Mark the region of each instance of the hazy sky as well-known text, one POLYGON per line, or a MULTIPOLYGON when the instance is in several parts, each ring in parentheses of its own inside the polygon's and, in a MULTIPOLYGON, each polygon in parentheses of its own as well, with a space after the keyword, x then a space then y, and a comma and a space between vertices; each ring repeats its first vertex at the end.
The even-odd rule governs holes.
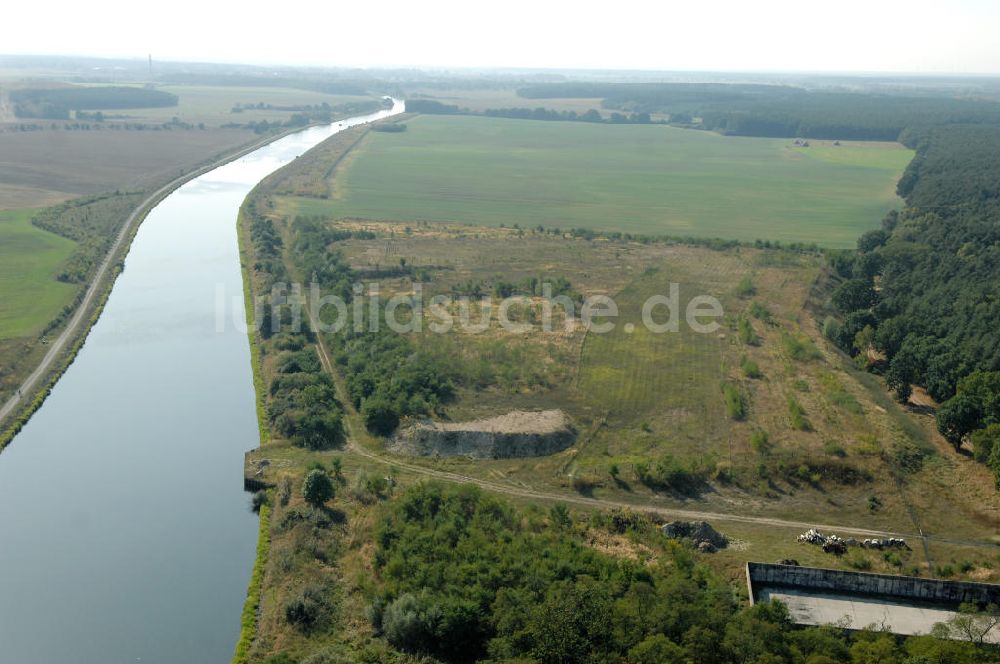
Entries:
POLYGON ((920 0, 843 0, 820 3, 807 0, 774 0, 731 2, 727 0, 563 2, 539 0, 390 0, 379 2, 306 2, 226 3, 210 0, 172 0, 162 3, 104 0, 98 3, 54 0, 41 4, 14 2, 4 7, 1 52, 128 56, 183 60, 343 66, 550 67, 619 68, 687 70, 875 71, 1000 73, 1000 3, 996 0, 959 0, 928 2, 920 0))

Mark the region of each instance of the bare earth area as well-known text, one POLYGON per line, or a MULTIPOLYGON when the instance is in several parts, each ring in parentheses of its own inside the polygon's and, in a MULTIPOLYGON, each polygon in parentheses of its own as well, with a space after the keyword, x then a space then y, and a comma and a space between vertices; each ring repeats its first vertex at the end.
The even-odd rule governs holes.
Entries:
POLYGON ((562 410, 551 410, 535 412, 518 410, 494 417, 464 422, 437 422, 426 420, 413 425, 401 431, 389 444, 390 449, 399 453, 423 456, 464 456, 472 458, 509 458, 547 455, 570 447, 575 438, 575 430, 562 410))

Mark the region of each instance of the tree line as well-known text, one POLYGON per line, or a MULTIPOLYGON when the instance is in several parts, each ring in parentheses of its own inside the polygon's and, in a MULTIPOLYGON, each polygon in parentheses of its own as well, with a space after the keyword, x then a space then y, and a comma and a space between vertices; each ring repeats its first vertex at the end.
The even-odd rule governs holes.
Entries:
POLYGON ((466 108, 440 102, 435 100, 418 98, 406 100, 406 108, 407 112, 441 115, 476 115, 514 119, 549 121, 568 121, 617 124, 649 124, 653 122, 648 112, 635 112, 629 113, 613 112, 606 118, 595 108, 579 113, 573 110, 565 110, 559 111, 542 107, 528 108, 517 107, 501 108, 489 108, 479 113, 466 108))
MULTIPOLYGON (((831 263, 840 283, 831 297, 841 316, 824 324, 824 333, 845 351, 863 358, 864 364, 884 374, 886 382, 901 402, 909 400, 912 385, 919 385, 942 404, 937 413, 939 431, 958 448, 979 431, 1000 423, 1000 379, 1000 237, 1000 126, 950 125, 907 131, 903 139, 918 152, 897 185, 908 206, 901 212, 887 214, 880 229, 868 232, 859 239, 856 253, 831 256, 831 263)), ((993 444, 980 432, 975 456, 988 463, 993 444)), ((992 463, 1000 482, 1000 451, 992 463)), ((997 440, 995 428, 988 439, 997 440)))
POLYGON ((808 90, 802 87, 748 84, 666 83, 602 83, 564 82, 533 85, 518 89, 519 96, 530 99, 549 98, 602 98, 602 107, 621 111, 669 114, 673 122, 690 123, 694 117, 700 119, 699 127, 732 135, 853 140, 899 140, 906 129, 954 124, 1000 124, 1000 105, 990 101, 939 96, 916 96, 808 90))
POLYGON ((70 119, 70 111, 83 109, 92 110, 169 107, 178 105, 178 96, 167 92, 148 88, 120 86, 96 86, 92 87, 46 88, 24 88, 10 91, 9 96, 14 107, 15 115, 22 118, 70 119))

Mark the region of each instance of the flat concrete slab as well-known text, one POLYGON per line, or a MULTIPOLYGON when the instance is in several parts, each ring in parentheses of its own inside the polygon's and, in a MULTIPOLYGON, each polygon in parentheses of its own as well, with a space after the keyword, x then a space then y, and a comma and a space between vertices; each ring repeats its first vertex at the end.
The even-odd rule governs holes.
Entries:
MULTIPOLYGON (((806 625, 824 625, 833 624, 852 629, 862 629, 871 625, 883 627, 896 634, 909 635, 929 634, 936 623, 946 622, 958 614, 954 611, 865 597, 831 594, 821 594, 789 588, 764 588, 759 590, 758 601, 778 600, 786 604, 794 622, 806 625)), ((991 634, 987 639, 1000 644, 1000 634, 991 634)))
MULTIPOLYGON (((959 607, 967 602, 981 607, 1000 605, 1000 585, 877 574, 787 565, 748 562, 746 566, 748 589, 752 603, 779 600, 787 606, 793 622, 804 625, 835 625, 843 628, 859 630, 872 626, 902 635, 930 634, 937 624, 947 622, 959 615, 959 607)), ((994 629, 984 638, 987 642, 1000 644, 1000 629, 994 629)))

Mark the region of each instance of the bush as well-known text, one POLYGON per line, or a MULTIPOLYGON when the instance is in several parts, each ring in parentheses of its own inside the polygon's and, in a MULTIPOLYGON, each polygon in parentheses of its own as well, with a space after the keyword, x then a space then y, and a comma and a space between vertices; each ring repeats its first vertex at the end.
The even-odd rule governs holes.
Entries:
POLYGON ((308 585, 300 593, 286 602, 284 608, 285 619, 290 624, 306 632, 310 631, 320 626, 328 616, 329 606, 324 588, 317 585, 308 585))
POLYGON ((741 318, 738 320, 737 327, 738 337, 741 342, 747 345, 751 345, 755 346, 760 343, 760 339, 755 332, 749 319, 745 318, 741 318))
POLYGON ((824 452, 829 455, 842 458, 848 456, 845 448, 834 440, 828 440, 824 442, 823 448, 824 452))
POLYGON ((702 487, 711 470, 703 462, 692 461, 688 466, 684 466, 671 455, 667 454, 653 465, 642 463, 636 465, 635 472, 640 482, 653 489, 671 490, 686 495, 696 494, 702 487))
POLYGON ((400 416, 396 409, 383 397, 374 396, 364 401, 361 410, 361 414, 364 420, 366 428, 372 433, 382 436, 389 436, 396 430, 400 421, 400 416))
POLYGON ((377 476, 373 477, 363 470, 358 472, 351 489, 351 496, 360 503, 366 505, 375 503, 387 497, 389 489, 389 483, 386 478, 377 476))
POLYGON ((741 369, 746 377, 752 379, 759 379, 763 377, 763 375, 757 363, 744 356, 741 361, 741 369))
POLYGON ((749 310, 750 314, 755 318, 763 321, 767 323, 773 322, 773 316, 766 306, 758 302, 755 301, 751 303, 749 310))
POLYGON ((436 628, 442 617, 440 609, 431 602, 426 595, 417 595, 406 592, 386 607, 382 617, 382 630, 387 640, 396 647, 407 652, 432 651, 436 644, 436 628))
POLYGON ((251 502, 252 510, 256 513, 258 513, 262 507, 269 504, 269 498, 268 493, 264 490, 259 490, 252 495, 251 502))
POLYGON ((742 277, 735 290, 736 296, 743 298, 748 298, 753 296, 757 292, 750 276, 746 275, 742 277))
POLYGON ((799 361, 808 361, 821 359, 822 355, 810 339, 806 337, 799 337, 786 333, 782 335, 783 345, 787 354, 793 359, 799 361))
POLYGON ((894 567, 899 568, 903 566, 903 562, 902 558, 898 552, 891 551, 883 554, 883 557, 886 563, 894 567))
POLYGON ((751 433, 750 442, 751 449, 760 456, 765 456, 769 454, 771 450, 771 446, 768 435, 764 430, 757 430, 751 433))
POLYGON ((828 340, 839 346, 841 345, 842 329, 841 324, 834 318, 829 316, 824 319, 822 327, 822 335, 828 340))
POLYGON ((312 654, 302 660, 301 664, 355 664, 356 660, 346 655, 342 654, 333 648, 327 648, 312 654))
POLYGON ((291 656, 286 653, 281 653, 270 656, 264 660, 264 664, 296 664, 296 662, 291 656))
POLYGON ((804 409, 794 397, 789 396, 787 402, 790 422, 793 429, 801 431, 811 431, 812 427, 807 417, 804 409))
POLYGON ((730 383, 723 384, 723 390, 726 407, 727 416, 735 420, 742 420, 746 415, 746 407, 743 395, 738 387, 730 383))
POLYGON ((861 571, 867 571, 871 569, 872 565, 871 561, 862 553, 860 551, 854 550, 846 557, 847 564, 854 569, 861 571))
POLYGON ((990 460, 994 457, 1000 458, 1000 422, 976 431, 971 435, 971 439, 974 449, 974 456, 977 461, 993 465, 990 460))

